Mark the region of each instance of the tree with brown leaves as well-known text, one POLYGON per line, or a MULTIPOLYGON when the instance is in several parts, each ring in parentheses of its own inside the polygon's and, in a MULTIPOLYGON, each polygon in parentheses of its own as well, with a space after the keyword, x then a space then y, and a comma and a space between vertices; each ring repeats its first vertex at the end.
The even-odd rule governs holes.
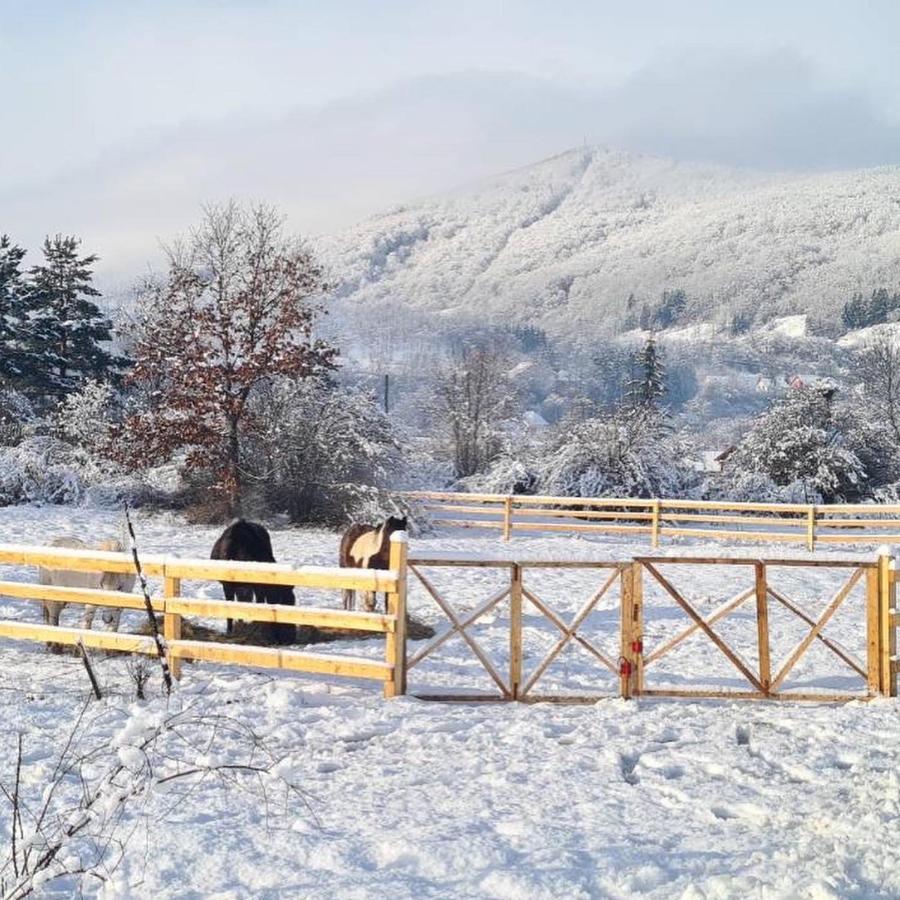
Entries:
POLYGON ((264 204, 245 208, 233 203, 206 208, 202 224, 186 240, 169 249, 167 277, 144 286, 137 301, 141 312, 132 347, 134 366, 128 380, 136 390, 137 404, 117 440, 118 455, 139 467, 159 464, 184 451, 188 468, 210 473, 214 489, 222 494, 231 514, 240 514, 243 487, 242 442, 253 426, 251 395, 275 375, 299 378, 318 376, 334 367, 336 350, 313 335, 326 287, 323 272, 305 245, 286 237, 282 216, 264 204))

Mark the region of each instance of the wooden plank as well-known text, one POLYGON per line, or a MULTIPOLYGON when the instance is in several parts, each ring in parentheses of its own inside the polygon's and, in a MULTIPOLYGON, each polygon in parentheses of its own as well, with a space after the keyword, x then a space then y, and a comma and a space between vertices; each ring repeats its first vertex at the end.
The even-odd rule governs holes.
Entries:
POLYGON ((166 611, 184 616, 301 625, 372 632, 391 633, 395 632, 396 624, 393 616, 375 613, 359 612, 312 607, 300 607, 277 604, 260 604, 249 602, 197 599, 177 597, 169 600, 165 606, 166 611))
POLYGON ((318 654, 267 647, 255 647, 242 645, 181 640, 174 642, 170 648, 173 658, 199 660, 217 663, 247 666, 258 668, 270 668, 301 672, 386 681, 392 677, 392 667, 383 662, 358 657, 318 654))
POLYGON ((630 510, 604 510, 600 511, 587 509, 575 510, 554 508, 550 509, 536 508, 516 508, 513 513, 514 517, 537 517, 541 516, 563 518, 571 518, 581 520, 614 520, 621 519, 637 521, 653 521, 653 512, 642 512, 630 510))
POLYGON ((186 580, 223 581, 247 583, 274 584, 323 589, 348 589, 386 593, 396 590, 397 574, 386 570, 358 569, 308 566, 294 567, 286 564, 272 563, 239 562, 224 560, 179 559, 168 558, 165 565, 165 575, 186 580))
POLYGON ((867 660, 867 686, 870 693, 880 693, 881 681, 881 664, 880 641, 881 634, 879 618, 880 610, 880 598, 879 594, 880 580, 878 569, 867 572, 866 593, 867 660))
POLYGON ((502 521, 484 520, 465 520, 447 519, 436 517, 432 520, 436 524, 451 527, 479 529, 487 529, 502 530, 503 526, 502 521))
POLYGON ((817 543, 821 543, 850 544, 854 543, 861 544, 889 544, 900 543, 900 534, 871 533, 838 535, 823 534, 820 532, 817 536, 817 543))
MULTIPOLYGON (((1 581, 0 586, 0 595, 11 598, 40 601, 44 600, 125 609, 144 609, 145 605, 142 597, 132 593, 94 589, 65 587, 22 582, 1 581)), ((155 611, 162 612, 164 607, 164 600, 154 598, 151 602, 155 611)))
MULTIPOLYGON (((13 544, 0 544, 0 565, 23 565, 79 571, 134 573, 134 563, 130 554, 115 552, 50 547, 37 545, 13 544)), ((158 555, 142 555, 142 565, 146 574, 150 576, 162 576, 165 558, 158 555)))
MULTIPOLYGON (((696 621, 692 623, 668 641, 658 647, 651 653, 644 658, 644 666, 646 667, 669 652, 693 634, 700 629, 696 621)), ((719 606, 706 620, 708 624, 712 625, 727 615, 755 594, 755 588, 749 588, 729 599, 719 606)))
MULTIPOLYGON (((865 680, 867 676, 866 669, 843 648, 838 644, 819 632, 815 637, 856 672, 865 680)), ((808 615, 790 600, 771 587, 767 585, 768 595, 799 617, 811 627, 816 625, 815 619, 808 615)))
POLYGON ((179 597, 181 589, 181 580, 176 578, 166 577, 164 581, 164 596, 166 600, 166 607, 164 615, 163 628, 167 651, 167 659, 172 677, 179 680, 181 676, 181 660, 173 657, 168 649, 173 642, 182 639, 182 616, 171 608, 174 599, 179 597))
MULTIPOLYGON (((444 631, 437 635, 407 660, 407 669, 411 669, 460 630, 453 624, 444 631)), ((466 628, 508 596, 509 592, 509 586, 504 588, 484 602, 467 616, 461 620, 461 627, 466 628)))
POLYGON ((757 562, 755 566, 755 587, 757 622, 758 642, 759 680, 763 692, 769 694, 771 682, 770 659, 770 646, 768 620, 766 568, 763 563, 757 562))
POLYGON ((467 492, 412 491, 402 492, 402 495, 411 499, 420 500, 451 500, 463 498, 467 501, 477 501, 489 503, 503 502, 508 495, 504 494, 471 493, 467 492))
POLYGON ((608 507, 641 508, 652 511, 652 501, 648 499, 628 498, 593 498, 554 496, 515 495, 514 499, 517 505, 560 506, 608 507))
POLYGON ((896 607, 896 596, 897 592, 896 581, 895 560, 891 559, 889 567, 889 581, 887 617, 888 625, 888 645, 889 679, 888 684, 889 696, 894 697, 898 696, 897 675, 894 662, 897 658, 897 636, 894 618, 894 611, 896 607))
POLYGON ((794 693, 790 692, 765 694, 761 692, 743 691, 722 691, 706 690, 672 689, 661 688, 644 690, 644 696, 665 698, 712 699, 734 700, 736 699, 836 703, 852 702, 866 699, 867 695, 858 693, 794 693))
POLYGON ((522 568, 515 564, 511 570, 510 588, 509 637, 509 689, 513 700, 518 699, 520 687, 522 680, 522 611, 523 577, 522 568))
POLYGON ((757 524, 761 525, 782 526, 792 528, 805 528, 805 522, 792 513, 792 518, 780 517, 774 514, 766 515, 738 514, 710 513, 673 513, 667 512, 662 515, 664 522, 703 522, 713 524, 735 524, 748 525, 757 524))
POLYGON ((630 644, 633 627, 633 620, 634 610, 633 595, 634 575, 635 569, 640 568, 640 564, 634 564, 626 571, 621 573, 620 639, 620 653, 619 690, 620 696, 624 699, 630 699, 632 695, 632 681, 629 669, 632 665, 632 657, 630 644))
MULTIPOLYGON (((855 570, 850 577, 833 598, 808 634, 799 643, 793 650, 773 681, 771 687, 772 692, 776 692, 793 667, 806 651, 855 586, 862 576, 864 570, 860 569, 855 570)), ((877 582, 878 574, 877 569, 872 569, 867 572, 869 587, 874 583, 876 611, 877 614, 877 582)))
POLYGON ((816 509, 814 505, 811 505, 807 515, 807 550, 813 552, 815 547, 816 531, 816 509))
POLYGON ((787 542, 802 543, 806 541, 806 533, 766 532, 757 532, 747 531, 743 532, 714 529, 678 528, 663 526, 660 529, 661 534, 665 536, 696 537, 706 538, 713 537, 725 540, 736 540, 767 543, 772 542, 787 542))
POLYGON ((651 526, 627 525, 585 524, 516 522, 515 526, 516 530, 525 531, 550 531, 581 532, 603 534, 609 533, 613 534, 624 533, 645 534, 651 532, 651 526))
POLYGON ((809 504, 746 502, 707 501, 662 499, 661 504, 663 511, 682 509, 703 510, 731 510, 762 511, 776 513, 792 512, 797 513, 805 513, 809 504))
POLYGON ((474 639, 468 633, 453 609, 437 591, 428 579, 414 566, 410 564, 409 568, 416 576, 460 634, 480 661, 485 669, 506 697, 510 697, 510 691, 489 658, 474 639))
POLYGON ((757 690, 762 691, 762 686, 755 675, 732 649, 712 630, 708 624, 663 575, 649 562, 644 562, 644 566, 692 619, 698 624, 701 629, 715 645, 732 663, 757 690))
POLYGON ((755 566, 757 562, 762 562, 768 567, 795 567, 856 568, 868 569, 877 567, 877 562, 863 559, 799 558, 737 557, 677 556, 659 555, 657 556, 636 556, 635 560, 643 562, 683 565, 724 565, 755 566))
POLYGON ((392 671, 392 678, 384 683, 384 697, 389 698, 405 695, 407 685, 407 655, 406 638, 407 616, 407 576, 408 540, 405 532, 397 532, 390 537, 389 569, 398 574, 397 590, 387 594, 387 612, 395 624, 394 630, 387 634, 385 646, 385 658, 392 671))
POLYGON ((660 529, 660 502, 658 499, 654 501, 652 511, 651 540, 651 546, 655 549, 659 547, 660 529))
POLYGON ((630 566, 631 580, 631 600, 633 607, 631 622, 633 643, 632 648, 633 671, 632 690, 633 695, 641 696, 644 689, 643 621, 644 617, 643 588, 643 567, 634 563, 630 566))
POLYGON ((70 645, 74 646, 81 640, 87 647, 108 650, 156 655, 156 648, 153 639, 149 636, 110 632, 103 632, 90 630, 12 621, 0 621, 0 637, 19 640, 70 645))
POLYGON ((888 697, 895 696, 896 692, 891 669, 891 661, 892 651, 891 644, 892 630, 890 622, 890 610, 893 606, 894 590, 894 584, 891 577, 891 568, 894 563, 892 556, 888 554, 879 554, 879 608, 878 612, 880 677, 879 689, 881 694, 888 697))

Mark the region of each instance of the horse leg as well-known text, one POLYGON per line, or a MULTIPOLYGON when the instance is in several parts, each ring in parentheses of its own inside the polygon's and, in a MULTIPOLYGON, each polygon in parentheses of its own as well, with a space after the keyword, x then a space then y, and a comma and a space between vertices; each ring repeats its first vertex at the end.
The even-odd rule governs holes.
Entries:
POLYGON ((93 622, 96 610, 94 606, 89 604, 85 604, 83 616, 83 628, 86 630, 92 630, 93 622))
MULTIPOLYGON (((226 602, 233 602, 235 599, 235 588, 233 583, 225 582, 222 584, 226 602)), ((233 620, 229 618, 226 621, 226 634, 231 635, 233 631, 233 620)))
POLYGON ((353 610, 355 606, 355 590, 345 589, 343 591, 343 608, 346 610, 353 610))
POLYGON ((364 594, 364 607, 366 612, 374 612, 376 608, 377 596, 376 592, 372 591, 366 591, 364 594))
MULTIPOLYGON (((58 628, 61 613, 64 603, 51 601, 44 605, 47 617, 47 624, 58 628)), ((48 644, 48 648, 52 653, 59 654, 63 653, 63 645, 52 642, 48 644)))

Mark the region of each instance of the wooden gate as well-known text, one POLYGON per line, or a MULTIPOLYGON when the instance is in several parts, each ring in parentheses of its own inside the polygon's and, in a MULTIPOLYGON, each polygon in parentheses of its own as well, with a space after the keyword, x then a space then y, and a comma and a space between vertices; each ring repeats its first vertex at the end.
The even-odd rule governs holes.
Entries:
POLYGON ((676 634, 652 647, 644 647, 643 603, 639 601, 631 610, 631 652, 628 695, 841 701, 883 693, 884 650, 879 635, 884 603, 881 579, 889 558, 883 556, 879 562, 854 560, 743 559, 680 557, 642 557, 635 559, 635 580, 643 583, 636 593, 639 599, 650 585, 659 585, 690 621, 676 634), (745 683, 741 690, 658 688, 647 685, 647 671, 694 635, 703 635, 707 649, 722 655, 745 683), (710 614, 702 615, 683 587, 676 586, 673 570, 687 566, 741 567, 750 573, 749 584, 733 596, 723 598, 710 614), (812 693, 785 689, 787 678, 814 644, 820 645, 858 676, 861 690, 855 692, 812 693), (772 568, 796 568, 841 570, 841 585, 817 615, 804 610, 802 603, 773 586, 770 575, 772 568), (824 629, 843 606, 859 601, 861 629, 865 627, 866 651, 862 660, 825 634, 824 629), (741 651, 725 639, 716 626, 747 604, 753 604, 755 623, 755 664, 748 662, 744 655, 752 648, 744 646, 741 651), (804 635, 781 659, 773 658, 770 613, 774 606, 803 623, 804 635))
MULTIPOLYGON (((495 690, 491 693, 463 693, 453 690, 446 693, 411 692, 423 699, 458 700, 513 700, 534 702, 545 700, 593 700, 614 694, 610 691, 575 696, 554 691, 539 693, 536 689, 550 667, 564 649, 572 643, 579 645, 606 676, 619 677, 619 663, 616 652, 603 651, 585 631, 585 623, 603 599, 614 595, 627 596, 631 582, 631 563, 589 560, 518 560, 436 555, 418 555, 409 559, 410 584, 417 580, 448 622, 447 626, 423 646, 410 653, 407 659, 407 673, 417 667, 447 641, 457 635, 465 642, 493 683, 495 690), (509 573, 502 588, 471 604, 465 612, 458 610, 423 570, 445 567, 491 569, 509 573), (568 618, 538 593, 532 584, 525 583, 528 570, 573 570, 595 570, 600 574, 599 583, 568 618), (479 621, 501 609, 508 617, 508 649, 504 666, 497 663, 470 631, 479 621), (559 634, 544 653, 529 663, 526 659, 523 623, 523 607, 526 603, 559 634)), ((608 634, 618 642, 620 607, 619 599, 615 598, 616 628, 608 634)))

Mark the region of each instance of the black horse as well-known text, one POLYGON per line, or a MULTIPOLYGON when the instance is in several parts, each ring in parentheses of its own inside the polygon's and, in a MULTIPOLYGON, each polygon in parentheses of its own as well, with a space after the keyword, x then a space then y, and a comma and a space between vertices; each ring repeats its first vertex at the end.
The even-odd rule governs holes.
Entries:
MULTIPOLYGON (((227 527, 212 547, 211 558, 217 560, 251 561, 275 563, 270 536, 267 530, 260 524, 239 519, 227 527)), ((293 587, 281 585, 221 582, 226 601, 234 601, 289 605, 296 605, 293 587)), ((297 636, 295 626, 283 623, 254 623, 254 632, 258 633, 263 643, 284 644, 295 643, 297 636)), ((233 621, 229 619, 226 626, 228 635, 233 632, 233 621)))

